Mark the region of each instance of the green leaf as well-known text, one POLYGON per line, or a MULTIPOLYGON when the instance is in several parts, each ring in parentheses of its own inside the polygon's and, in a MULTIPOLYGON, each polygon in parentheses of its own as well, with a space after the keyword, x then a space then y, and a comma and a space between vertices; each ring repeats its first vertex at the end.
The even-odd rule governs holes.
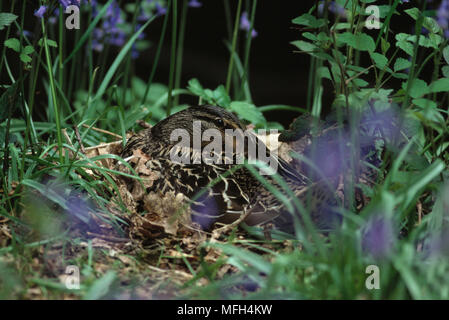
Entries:
POLYGON ((409 42, 405 40, 401 40, 396 42, 396 46, 401 49, 409 55, 412 56, 413 54, 414 47, 413 47, 412 43, 409 42))
POLYGON ((199 96, 203 96, 204 94, 204 89, 198 80, 199 79, 194 78, 188 81, 188 90, 192 92, 195 95, 199 96))
POLYGON ((28 47, 27 45, 24 49, 23 47, 23 53, 28 55, 34 52, 35 51, 33 47, 28 45, 28 47))
POLYGON ((442 68, 442 72, 444 76, 444 77, 449 78, 449 66, 443 66, 442 68))
POLYGON ((443 49, 443 56, 447 64, 449 65, 449 45, 447 46, 443 49))
POLYGON ((223 85, 219 85, 213 92, 213 97, 215 101, 216 101, 218 105, 224 107, 228 107, 231 103, 231 99, 227 93, 225 88, 223 85))
POLYGON ((253 124, 258 125, 264 125, 266 124, 266 120, 261 111, 254 105, 246 102, 239 101, 235 101, 230 104, 229 109, 237 114, 239 118, 246 120, 253 124))
POLYGON ((380 69, 384 69, 387 65, 388 64, 388 60, 384 55, 374 52, 373 51, 370 55, 373 60, 378 68, 380 69))
POLYGON ((106 296, 106 294, 110 291, 111 287, 116 280, 117 276, 115 272, 110 270, 104 275, 99 279, 98 279, 91 285, 89 289, 86 293, 84 297, 85 300, 97 300, 106 296))
POLYGON ((28 55, 24 53, 21 53, 20 56, 21 61, 23 61, 25 63, 30 63, 32 60, 32 58, 28 55))
POLYGON ((296 24, 301 25, 307 26, 313 28, 317 28, 321 27, 325 25, 325 20, 323 19, 317 19, 312 15, 308 13, 306 13, 292 20, 292 23, 296 24))
MULTIPOLYGON (((433 33, 438 33, 441 29, 437 22, 432 18, 423 16, 423 27, 432 32, 433 33)), ((415 20, 417 20, 422 14, 418 8, 410 8, 412 9, 407 9, 403 11, 405 12, 415 20)))
POLYGON ((20 52, 20 43, 18 39, 15 38, 11 38, 7 40, 4 43, 5 46, 17 52, 20 52))
POLYGON ((449 92, 449 78, 442 78, 437 80, 436 80, 430 84, 429 88, 430 92, 434 93, 437 92, 449 92))
POLYGON ((406 69, 411 67, 411 63, 409 60, 402 58, 397 58, 394 65, 394 70, 395 72, 406 69))
MULTIPOLYGON (((50 47, 58 47, 58 45, 56 41, 49 39, 47 39, 47 45, 50 47)), ((42 37, 38 42, 39 47, 40 46, 43 46, 44 44, 42 37)))
POLYGON ((294 41, 290 43, 295 46, 302 51, 308 52, 312 52, 316 50, 317 49, 316 45, 312 44, 312 43, 300 40, 296 40, 298 41, 294 41))
MULTIPOLYGON (((429 93, 429 88, 426 82, 420 79, 417 78, 412 80, 409 93, 412 98, 419 98, 428 93, 429 93)), ((407 90, 407 86, 408 82, 403 82, 402 87, 405 90, 407 90)))
POLYGON ((420 107, 425 109, 430 108, 437 108, 437 103, 431 100, 423 98, 418 98, 420 99, 414 99, 412 100, 413 104, 414 104, 420 107))
POLYGON ((11 13, 6 13, 2 12, 1 14, 0 12, 0 30, 2 30, 6 27, 8 26, 16 20, 19 17, 11 13))
POLYGON ((368 35, 363 33, 353 34, 349 32, 345 32, 345 33, 339 35, 337 40, 340 42, 352 47, 357 50, 364 51, 373 52, 375 49, 375 43, 372 37, 368 35))

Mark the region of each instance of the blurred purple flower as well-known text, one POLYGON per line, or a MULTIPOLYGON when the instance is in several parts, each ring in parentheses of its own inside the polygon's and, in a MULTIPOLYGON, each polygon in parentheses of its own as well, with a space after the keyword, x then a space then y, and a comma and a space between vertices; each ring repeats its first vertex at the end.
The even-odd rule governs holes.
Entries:
POLYGON ((192 217, 192 222, 199 224, 203 230, 209 229, 216 220, 219 213, 218 206, 215 199, 210 197, 207 195, 202 195, 197 201, 198 204, 192 204, 191 207, 193 212, 192 217))
POLYGON ((197 0, 190 0, 188 4, 188 6, 194 8, 198 8, 202 6, 203 4, 197 0))
POLYGON ((443 29, 444 35, 448 40, 449 38, 449 0, 442 0, 436 14, 438 25, 443 29))
POLYGON ((166 8, 162 6, 158 3, 155 4, 156 10, 156 15, 158 16, 165 15, 167 12, 167 8, 166 8))
POLYGON ((59 0, 59 3, 63 6, 64 10, 69 6, 74 5, 78 7, 80 7, 80 0, 59 0))
POLYGON ((386 218, 387 217, 376 215, 378 216, 373 217, 367 222, 362 231, 362 250, 372 255, 374 258, 379 259, 387 258, 391 254, 396 238, 395 233, 395 229, 391 220, 386 218))
MULTIPOLYGON (((248 14, 246 11, 242 13, 240 23, 240 29, 245 31, 248 32, 251 28, 251 23, 249 19, 248 18, 248 14)), ((252 38, 256 37, 258 34, 254 27, 251 33, 252 38)))
MULTIPOLYGON (((334 1, 331 1, 328 6, 328 10, 336 15, 346 18, 347 16, 346 9, 339 4, 334 1)), ((321 17, 323 15, 325 2, 321 0, 318 5, 318 12, 321 17)))
POLYGON ((42 19, 44 15, 47 10, 47 6, 42 5, 42 6, 39 7, 34 13, 35 16, 41 19, 42 19))

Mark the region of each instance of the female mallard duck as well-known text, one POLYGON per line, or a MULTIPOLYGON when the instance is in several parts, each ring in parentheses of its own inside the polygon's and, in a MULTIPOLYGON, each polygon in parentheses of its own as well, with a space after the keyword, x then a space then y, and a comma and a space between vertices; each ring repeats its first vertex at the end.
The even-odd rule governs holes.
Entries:
POLYGON ((298 210, 293 209, 292 198, 286 197, 287 193, 273 175, 264 175, 265 184, 260 181, 243 165, 238 163, 240 149, 244 151, 240 154, 247 160, 251 157, 251 143, 257 145, 258 150, 265 150, 264 159, 269 159, 270 165, 277 170, 277 174, 303 203, 308 199, 307 204, 313 220, 317 222, 317 218, 330 203, 329 198, 333 198, 332 192, 328 192, 327 187, 308 186, 308 180, 292 168, 289 164, 267 149, 263 143, 252 133, 245 133, 246 140, 241 140, 245 128, 235 115, 220 107, 206 105, 191 107, 170 116, 150 128, 141 131, 129 139, 121 154, 122 158, 129 158, 137 148, 149 157, 145 166, 159 175, 147 192, 163 192, 172 191, 183 194, 193 201, 191 207, 193 213, 192 220, 201 225, 203 229, 208 229, 216 222, 231 223, 246 213, 245 223, 249 225, 262 225, 271 221, 278 229, 291 232, 293 228, 292 213, 298 215, 298 210), (221 140, 214 150, 206 147, 210 142, 210 132, 218 133, 221 140), (269 189, 273 187, 281 191, 284 201, 280 201, 269 189), (313 197, 307 197, 307 189, 312 191, 313 197), (185 137, 184 144, 179 143, 179 137, 185 137), (230 137, 229 132, 240 133, 230 137), (210 158, 204 157, 207 152, 210 158), (231 150, 230 154, 224 150, 231 150), (208 135, 208 139, 203 138, 208 135))

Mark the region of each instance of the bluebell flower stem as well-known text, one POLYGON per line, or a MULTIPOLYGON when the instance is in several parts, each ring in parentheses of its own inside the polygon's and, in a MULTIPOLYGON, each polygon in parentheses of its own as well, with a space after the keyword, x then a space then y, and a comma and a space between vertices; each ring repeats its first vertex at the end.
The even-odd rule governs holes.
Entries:
MULTIPOLYGON (((179 37, 177 50, 176 61, 175 85, 175 90, 180 88, 182 72, 183 54, 184 41, 185 37, 185 32, 187 17, 188 5, 188 1, 184 0, 183 5, 181 17, 181 22, 179 30, 179 37)), ((174 104, 177 105, 179 104, 179 95, 176 95, 174 104)))
MULTIPOLYGON (((161 34, 156 52, 155 58, 149 78, 147 82, 147 84, 145 92, 143 96, 141 104, 143 105, 146 101, 152 82, 158 65, 161 51, 165 36, 168 23, 168 19, 169 15, 167 13, 164 18, 161 34)), ((169 12, 171 7, 171 0, 168 0, 167 12, 169 12)))
MULTIPOLYGON (((247 33, 247 36, 245 48, 244 65, 244 72, 242 81, 241 86, 241 92, 244 92, 244 88, 245 82, 249 82, 249 58, 251 49, 252 33, 254 29, 255 14, 256 12, 257 4, 257 0, 253 0, 251 12, 250 23, 250 28, 247 33)), ((248 101, 251 102, 253 101, 248 101)))
POLYGON ((173 0, 172 13, 172 32, 171 55, 170 69, 169 78, 169 82, 168 97, 166 113, 168 117, 171 113, 173 102, 173 98, 172 94, 174 83, 174 78, 176 62, 176 58, 177 36, 177 0, 173 0))
POLYGON ((58 100, 56 96, 56 92, 52 65, 49 47, 47 41, 47 35, 45 26, 44 19, 41 19, 41 24, 43 36, 43 41, 46 58, 47 67, 48 69, 48 73, 50 84, 51 96, 53 104, 56 128, 60 164, 63 164, 63 158, 62 139, 60 118, 59 111, 58 100))
POLYGON ((58 77, 59 85, 63 91, 64 90, 63 81, 64 77, 63 72, 63 51, 64 53, 63 46, 64 22, 64 18, 63 11, 64 13, 63 7, 61 4, 59 7, 59 42, 58 46, 59 52, 59 70, 58 74, 59 78, 58 77))
POLYGON ((226 91, 229 96, 230 90, 231 81, 233 70, 234 65, 234 60, 233 56, 235 51, 236 51, 236 47, 238 35, 239 22, 241 14, 242 0, 239 0, 235 20, 233 35, 231 51, 229 61, 226 83, 226 91))

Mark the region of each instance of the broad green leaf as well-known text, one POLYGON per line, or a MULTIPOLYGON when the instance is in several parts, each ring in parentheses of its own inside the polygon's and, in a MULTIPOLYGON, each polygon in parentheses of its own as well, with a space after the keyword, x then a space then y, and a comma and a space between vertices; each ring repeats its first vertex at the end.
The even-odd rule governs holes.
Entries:
MULTIPOLYGON (((410 91, 409 93, 412 98, 419 98, 428 93, 429 93, 429 88, 426 82, 420 79, 416 78, 416 79, 411 80, 410 91)), ((409 82, 403 82, 402 87, 405 91, 407 88, 407 83, 409 82)))
POLYGON ((33 47, 28 45, 29 46, 27 46, 23 49, 23 53, 26 54, 30 54, 34 52, 35 51, 33 47))
POLYGON ((312 44, 312 43, 300 40, 296 40, 298 41, 294 41, 290 43, 295 46, 302 51, 308 52, 312 52, 316 50, 317 49, 316 45, 312 44))
POLYGON ((443 49, 443 56, 447 64, 449 65, 449 45, 447 46, 443 49))
POLYGON ((15 21, 18 17, 19 16, 13 15, 15 14, 2 12, 0 14, 0 30, 2 30, 6 27, 8 26, 15 21))
POLYGON ((266 124, 266 121, 261 111, 254 105, 246 102, 239 101, 235 101, 230 104, 229 109, 237 114, 239 118, 246 120, 256 125, 262 125, 266 124))
POLYGON ((32 58, 28 55, 24 53, 21 53, 20 56, 21 61, 23 61, 25 63, 30 63, 32 60, 32 58))
POLYGON ((368 35, 363 33, 356 34, 348 33, 350 32, 345 32, 345 33, 338 35, 338 42, 340 42, 352 47, 357 50, 364 51, 373 52, 375 48, 375 43, 371 36, 368 35))
POLYGON ((409 60, 402 58, 397 58, 394 65, 394 70, 395 72, 406 69, 411 67, 411 63, 409 60))
MULTIPOLYGON (((438 33, 441 29, 437 22, 432 18, 424 16, 423 25, 423 27, 432 32, 433 33, 438 33)), ((406 13, 410 16, 415 20, 417 20, 422 14, 418 8, 410 8, 403 11, 406 13)))
POLYGON ((20 43, 18 39, 15 38, 11 38, 7 40, 4 43, 5 46, 17 52, 20 52, 20 43))
POLYGON ((445 76, 443 77, 449 78, 449 66, 443 66, 442 69, 442 74, 445 76))
POLYGON ((443 78, 436 80, 430 84, 429 88, 430 92, 434 93, 435 92, 449 92, 449 79, 447 78, 443 78))
POLYGON ((437 108, 437 103, 429 99, 421 98, 417 99, 414 99, 412 100, 413 104, 414 104, 420 107, 425 109, 430 108, 437 108))
POLYGON ((379 69, 383 69, 387 66, 388 62, 388 59, 383 55, 379 53, 373 52, 369 55, 371 55, 371 57, 375 63, 375 64, 379 69))
POLYGON ((308 13, 306 13, 292 20, 292 23, 296 24, 301 25, 307 26, 313 28, 318 28, 324 26, 325 22, 325 20, 323 19, 317 19, 312 15, 308 13))

